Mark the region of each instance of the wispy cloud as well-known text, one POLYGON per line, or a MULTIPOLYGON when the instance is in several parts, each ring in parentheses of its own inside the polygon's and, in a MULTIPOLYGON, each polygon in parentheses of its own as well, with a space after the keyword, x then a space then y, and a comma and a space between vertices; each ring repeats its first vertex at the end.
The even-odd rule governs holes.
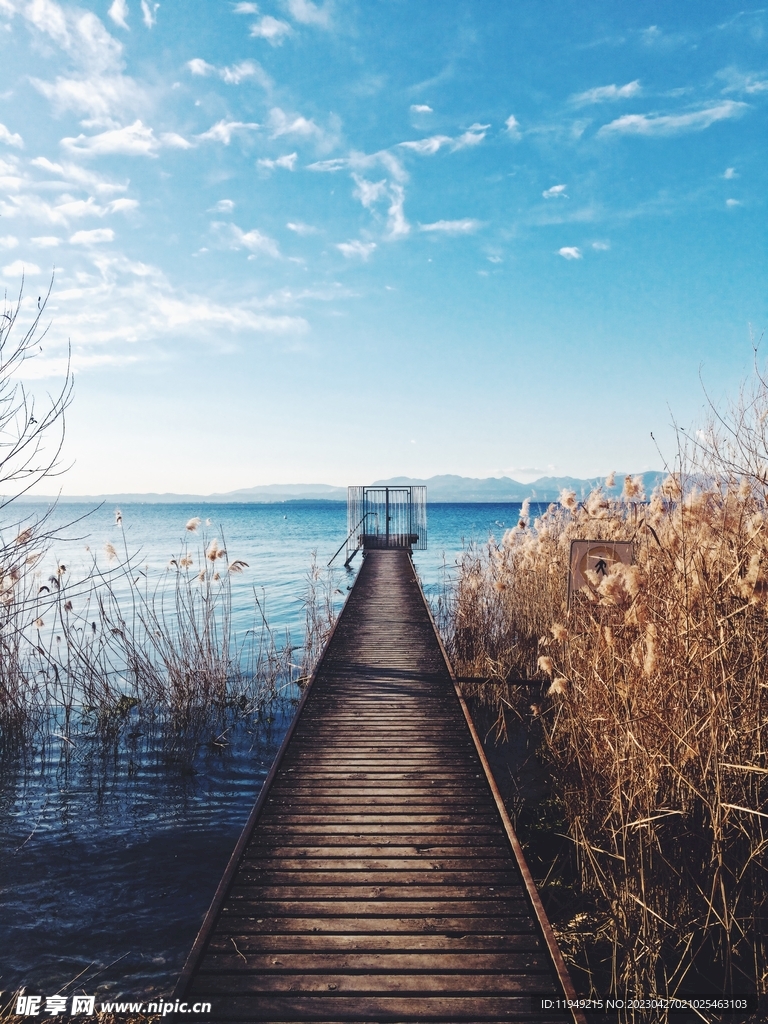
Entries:
POLYGON ((318 137, 322 135, 322 131, 315 122, 300 115, 287 115, 281 108, 277 107, 271 110, 269 116, 269 125, 271 137, 275 138, 287 135, 295 135, 307 137, 318 137))
POLYGON ((299 23, 317 25, 321 27, 328 27, 330 23, 330 12, 328 3, 322 7, 308 0, 286 0, 286 5, 291 16, 299 23))
POLYGON ((441 220, 432 223, 419 225, 419 230, 425 232, 438 232, 450 234, 464 234, 473 233, 483 226, 483 222, 472 218, 464 218, 456 220, 441 220))
POLYGON ((764 74, 744 73, 733 67, 728 67, 717 73, 717 77, 727 83, 722 92, 727 94, 735 92, 750 95, 768 92, 768 79, 764 74))
POLYGON ((221 199, 208 211, 211 212, 229 213, 234 210, 235 204, 231 199, 221 199))
POLYGON ((567 260, 577 260, 582 259, 582 251, 577 247, 562 247, 558 250, 558 254, 567 260))
POLYGON ((281 45, 287 35, 292 34, 293 30, 288 23, 275 18, 270 15, 265 15, 257 22, 252 25, 250 31, 251 37, 264 39, 274 46, 281 45))
POLYGON ((489 124, 483 125, 475 123, 464 133, 454 140, 452 149, 456 150, 471 146, 475 146, 481 143, 485 137, 487 130, 491 127, 489 124))
POLYGON ((86 156, 96 156, 117 154, 155 157, 162 147, 190 149, 192 144, 176 133, 163 133, 157 138, 152 128, 144 125, 140 119, 132 124, 121 128, 111 129, 93 136, 80 135, 74 138, 63 138, 60 143, 71 152, 86 156))
POLYGON ((351 241, 337 244, 336 247, 347 259, 358 258, 367 261, 377 246, 375 242, 369 242, 365 243, 359 240, 351 240, 351 241))
POLYGON ((255 61, 248 59, 230 66, 217 67, 200 58, 194 58, 187 62, 187 67, 193 75, 203 77, 215 75, 227 84, 238 85, 245 80, 255 80, 266 89, 271 87, 271 80, 261 66, 255 61))
POLYGON ((398 144, 401 148, 408 149, 422 155, 432 155, 437 152, 443 146, 452 144, 453 140, 451 137, 443 135, 436 135, 425 139, 402 142, 398 144))
POLYGON ((61 239, 56 236, 37 236, 30 239, 33 244, 41 248, 53 248, 58 247, 61 243, 61 239))
POLYGON ((555 198, 568 198, 566 192, 567 184, 557 184, 542 192, 542 197, 546 199, 555 198))
POLYGON ((317 228, 299 221, 300 222, 288 222, 286 225, 287 228, 300 236, 305 236, 317 233, 317 228))
POLYGON ((727 180, 733 180, 739 176, 734 167, 730 167, 726 169, 722 177, 727 180))
POLYGON ((0 249, 4 249, 8 250, 18 247, 18 239, 17 237, 10 235, 0 237, 0 249))
POLYGON ((630 134, 648 136, 671 135, 683 132, 704 130, 717 122, 740 116, 744 113, 748 106, 746 103, 728 100, 696 111, 671 115, 649 114, 631 114, 625 115, 601 127, 597 134, 601 136, 616 134, 630 134))
POLYGON ((592 249, 598 251, 606 251, 610 250, 610 244, 606 241, 600 240, 596 240, 591 245, 592 249))
POLYGON ((413 113, 433 113, 433 108, 426 104, 412 104, 410 107, 410 111, 413 113))
POLYGON ((614 101, 640 95, 642 91, 639 78, 620 87, 614 84, 593 88, 581 93, 575 94, 570 97, 570 103, 579 106, 614 101))
POLYGON ((473 124, 467 131, 455 138, 441 134, 418 140, 405 141, 397 144, 399 148, 407 149, 422 155, 432 155, 436 153, 443 147, 449 147, 453 152, 467 147, 477 145, 482 142, 490 125, 473 124))
POLYGON ((23 149, 24 143, 20 134, 11 132, 4 124, 0 124, 0 143, 23 149))
POLYGON ((157 11, 160 6, 160 2, 148 2, 148 0, 141 0, 141 6, 143 21, 146 27, 150 29, 156 24, 157 19, 156 15, 157 11))
POLYGON ((505 129, 507 134, 513 139, 518 140, 522 137, 522 134, 520 124, 518 120, 514 115, 510 115, 505 122, 505 129))
POLYGON ((128 187, 127 182, 117 182, 72 161, 53 162, 44 157, 35 157, 30 162, 30 166, 43 170, 59 181, 64 186, 75 186, 103 196, 126 191, 128 187))
POLYGON ((256 229, 245 232, 235 225, 227 225, 231 233, 231 244, 233 248, 247 248, 252 254, 269 256, 276 259, 280 259, 280 252, 277 242, 273 239, 256 229))
POLYGON ((124 29, 128 29, 127 19, 128 13, 128 9, 127 0, 114 0, 108 11, 109 17, 120 27, 124 29))
POLYGON ((253 15, 257 14, 259 9, 257 3, 249 2, 239 2, 235 4, 234 11, 235 14, 242 14, 253 15))
POLYGON ((3 267, 2 270, 3 275, 10 278, 19 278, 23 276, 28 276, 39 275, 41 272, 40 267, 32 263, 17 260, 12 263, 3 267))
POLYGON ((290 171, 295 170, 297 159, 297 152, 284 155, 276 159, 262 158, 257 161, 257 165, 266 169, 284 168, 290 171))
POLYGON ((100 228, 102 229, 82 230, 74 233, 69 240, 72 245, 87 245, 100 244, 113 241, 115 236, 114 231, 108 228, 100 228))
POLYGON ((234 121, 229 121, 222 119, 205 132, 197 136, 200 141, 207 141, 220 142, 228 146, 234 134, 243 131, 251 131, 258 130, 261 126, 257 123, 234 121))

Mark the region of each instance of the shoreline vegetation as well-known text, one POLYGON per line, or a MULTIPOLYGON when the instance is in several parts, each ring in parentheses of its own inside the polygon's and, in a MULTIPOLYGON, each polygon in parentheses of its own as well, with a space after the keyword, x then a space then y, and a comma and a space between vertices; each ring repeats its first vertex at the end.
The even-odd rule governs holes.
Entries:
POLYGON ((5 298, 0 315, 0 489, 10 495, 0 500, 4 514, 0 532, 0 760, 57 731, 66 744, 75 732, 115 740, 139 719, 176 735, 226 727, 228 717, 253 715, 280 694, 293 693, 311 673, 335 617, 332 579, 313 561, 308 570, 304 599, 305 625, 302 643, 296 646, 289 635, 277 636, 267 620, 264 601, 254 586, 252 625, 238 638, 232 626, 231 577, 249 568, 243 560, 230 557, 223 541, 198 533, 203 521, 195 517, 186 523, 187 538, 200 537, 196 546, 185 543, 163 572, 149 573, 139 553, 130 553, 119 510, 114 514, 122 537, 120 553, 108 542, 100 555, 88 549, 89 564, 79 573, 53 556, 53 548, 74 550, 64 535, 88 516, 56 526, 56 507, 14 518, 13 507, 33 488, 62 475, 61 455, 65 438, 65 413, 73 397, 73 380, 68 368, 61 387, 42 410, 20 381, 26 361, 34 358, 48 329, 42 325, 50 288, 25 329, 21 329, 22 291, 13 305, 5 298))
POLYGON ((551 800, 524 811, 517 824, 528 844, 579 990, 628 996, 699 991, 768 996, 768 673, 768 382, 756 369, 754 382, 724 414, 711 407, 707 426, 691 437, 682 432, 675 466, 649 496, 640 477, 626 477, 620 498, 610 495, 611 477, 580 502, 569 489, 532 523, 524 505, 518 525, 484 547, 466 550, 455 585, 439 601, 438 617, 457 675, 481 681, 464 687, 475 699, 495 708, 498 735, 515 719, 535 737, 551 778, 551 800), (604 578, 589 571, 587 586, 567 599, 570 543, 575 539, 632 541, 634 565, 614 564, 604 578), (515 682, 539 679, 538 695, 515 682))

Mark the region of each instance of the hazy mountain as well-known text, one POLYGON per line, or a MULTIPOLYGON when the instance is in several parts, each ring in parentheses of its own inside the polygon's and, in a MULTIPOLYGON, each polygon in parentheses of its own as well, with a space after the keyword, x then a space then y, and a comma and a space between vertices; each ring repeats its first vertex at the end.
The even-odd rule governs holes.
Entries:
MULTIPOLYGON (((425 483, 429 502, 518 502, 527 499, 546 502, 557 500, 563 488, 573 490, 579 498, 585 497, 595 485, 604 482, 604 478, 543 477, 531 483, 524 484, 507 477, 495 478, 468 478, 455 475, 441 475, 425 479, 398 477, 373 482, 378 486, 392 486, 425 483)), ((222 503, 268 503, 294 501, 346 501, 346 488, 321 484, 274 484, 204 495, 164 493, 129 493, 71 496, 62 497, 59 502, 97 504, 104 502, 119 504, 140 503, 156 504, 165 503, 215 504, 222 503)), ((653 471, 641 474, 648 495, 665 474, 653 471)), ((49 502, 56 500, 50 496, 25 496, 24 501, 49 502)), ((624 474, 616 473, 616 485, 609 493, 618 494, 621 490, 624 474)))

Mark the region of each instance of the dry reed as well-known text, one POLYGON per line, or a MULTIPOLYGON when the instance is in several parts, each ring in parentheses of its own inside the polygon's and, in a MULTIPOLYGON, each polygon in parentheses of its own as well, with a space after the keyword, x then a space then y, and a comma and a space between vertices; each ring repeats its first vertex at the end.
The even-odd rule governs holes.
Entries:
POLYGON ((756 388, 723 415, 714 412, 709 424, 679 456, 677 467, 646 503, 639 478, 628 478, 619 500, 599 486, 580 504, 567 492, 531 525, 526 518, 483 551, 468 550, 443 620, 449 650, 459 675, 487 678, 486 693, 514 705, 504 682, 515 676, 539 677, 544 695, 531 707, 577 857, 582 890, 592 901, 591 922, 582 915, 558 927, 575 966, 588 970, 595 953, 609 957, 610 990, 623 996, 698 990, 768 994, 768 679, 765 668, 768 645, 768 454, 764 425, 768 419, 768 388, 759 376, 756 388), (634 565, 614 564, 604 579, 588 572, 588 586, 567 600, 569 550, 572 539, 632 541, 634 565), (590 951, 587 930, 601 937, 590 951))

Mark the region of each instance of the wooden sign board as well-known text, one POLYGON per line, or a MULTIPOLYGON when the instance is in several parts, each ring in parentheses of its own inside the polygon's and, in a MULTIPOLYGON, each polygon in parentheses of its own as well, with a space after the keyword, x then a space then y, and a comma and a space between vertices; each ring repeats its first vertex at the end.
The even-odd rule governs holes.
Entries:
POLYGON ((570 554, 568 596, 569 604, 572 593, 587 586, 586 570, 592 570, 599 577, 608 575, 612 565, 618 562, 631 566, 633 560, 633 546, 632 542, 575 540, 571 544, 570 554))

